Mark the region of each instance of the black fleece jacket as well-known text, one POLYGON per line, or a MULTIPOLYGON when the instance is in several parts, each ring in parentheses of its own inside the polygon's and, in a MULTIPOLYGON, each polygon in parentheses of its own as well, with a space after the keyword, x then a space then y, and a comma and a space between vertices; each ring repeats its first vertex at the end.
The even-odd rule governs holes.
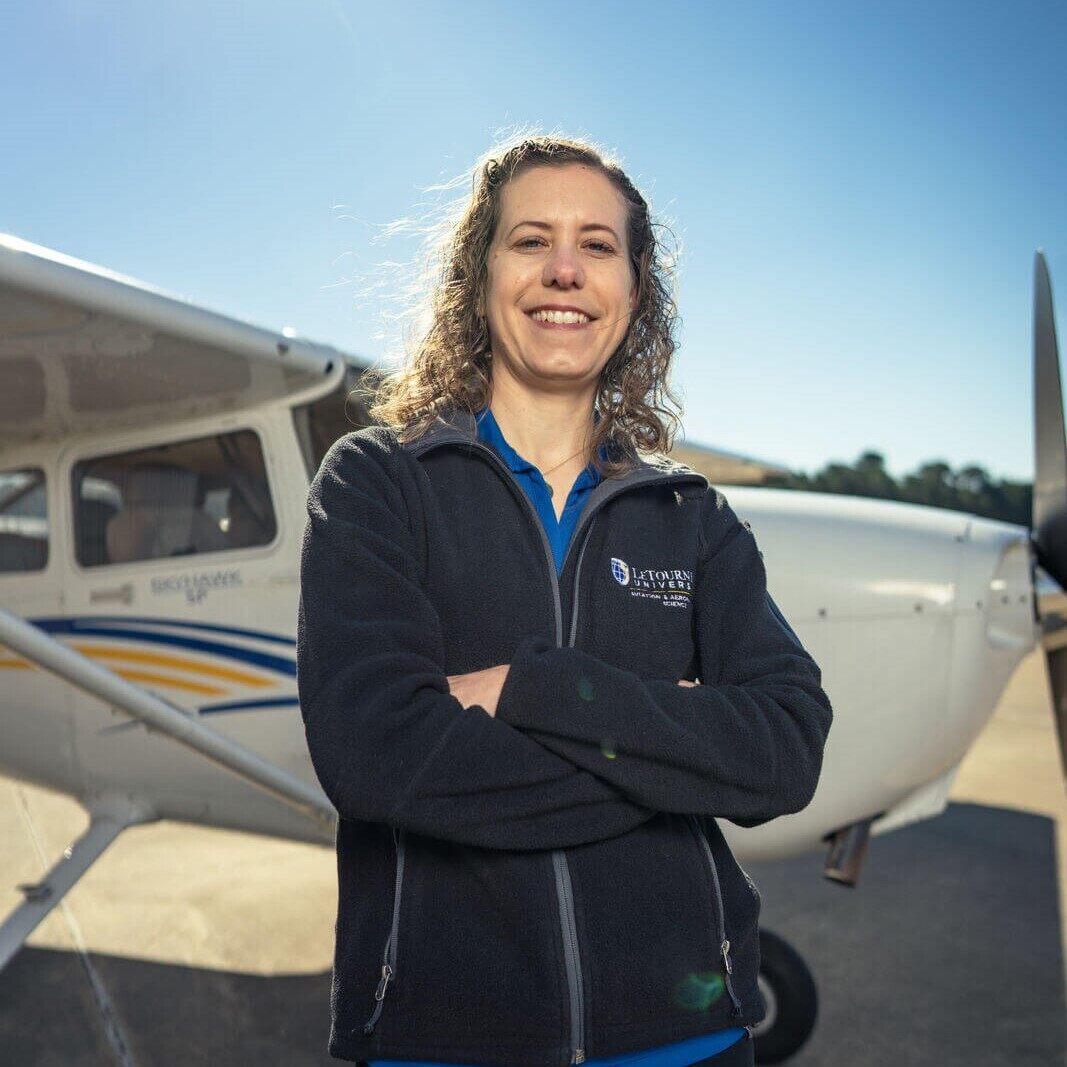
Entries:
POLYGON ((329 1052, 341 1059, 416 1058, 540 1067, 647 1048, 763 1018, 757 985, 759 893, 730 853, 716 818, 750 827, 804 807, 815 792, 832 713, 819 670, 767 592, 764 564, 752 533, 702 475, 660 456, 641 456, 630 473, 603 480, 588 498, 558 578, 543 526, 519 483, 493 450, 478 440, 471 413, 452 410, 417 442, 402 444, 387 427, 369 427, 340 439, 326 457, 309 493, 298 629, 298 684, 308 746, 319 781, 338 811, 337 849, 339 892, 329 1052), (494 718, 479 706, 465 708, 449 692, 446 675, 510 663, 494 718))

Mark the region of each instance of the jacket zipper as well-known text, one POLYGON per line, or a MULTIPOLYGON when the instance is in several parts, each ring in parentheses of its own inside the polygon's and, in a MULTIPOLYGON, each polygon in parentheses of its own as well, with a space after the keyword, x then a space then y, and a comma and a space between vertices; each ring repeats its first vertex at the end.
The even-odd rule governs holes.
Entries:
MULTIPOLYGON (((561 849, 553 849, 552 856, 560 918, 571 1013, 571 1064, 581 1064, 585 1062, 584 1039, 584 1004, 582 974, 574 912, 573 892, 566 852, 561 849)), ((554 556, 542 523, 527 495, 510 470, 489 446, 474 442, 475 447, 486 453, 504 474, 507 481, 514 485, 527 513, 531 517, 538 532, 546 555, 554 600, 556 644, 562 646, 562 606, 554 556)))
POLYGON ((396 848, 396 867, 393 910, 390 931, 384 948, 381 976, 374 994, 376 1005, 372 1015, 363 1028, 364 1035, 371 1034, 381 1014, 389 982, 396 977, 396 953, 402 882, 404 870, 405 850, 404 831, 393 828, 394 843, 396 848))
POLYGON ((724 904, 716 865, 710 845, 696 815, 687 815, 689 820, 702 845, 712 877, 717 904, 718 931, 720 947, 720 954, 723 960, 725 984, 733 1005, 734 1015, 742 1015, 742 1009, 731 983, 731 977, 733 970, 729 953, 730 943, 726 936, 724 904))
POLYGON ((584 1014, 583 991, 574 912, 572 888, 566 854, 557 848, 552 853, 564 941, 565 959, 570 994, 571 1016, 571 1038, 573 1050, 572 1064, 584 1063, 584 1014))
MULTIPOLYGON (((582 1064, 585 1059, 584 1016, 584 999, 574 911, 573 894, 566 853, 562 850, 554 850, 553 855, 564 937, 565 953, 571 997, 573 1064, 582 1064), (571 943, 571 951, 567 951, 568 938, 571 943)), ((571 623, 568 645, 573 648, 576 632, 578 595, 581 566, 590 532, 595 521, 595 514, 591 519, 583 539, 576 567, 571 623)), ((557 634, 557 645, 561 635, 557 634)))

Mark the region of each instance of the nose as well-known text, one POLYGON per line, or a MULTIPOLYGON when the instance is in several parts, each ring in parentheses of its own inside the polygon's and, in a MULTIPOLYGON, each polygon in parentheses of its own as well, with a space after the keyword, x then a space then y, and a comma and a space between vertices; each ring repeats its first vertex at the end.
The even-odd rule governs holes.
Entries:
POLYGON ((552 252, 546 259, 543 271, 542 282, 545 287, 555 286, 561 288, 582 287, 585 281, 585 273, 576 248, 564 243, 558 243, 553 247, 552 252))

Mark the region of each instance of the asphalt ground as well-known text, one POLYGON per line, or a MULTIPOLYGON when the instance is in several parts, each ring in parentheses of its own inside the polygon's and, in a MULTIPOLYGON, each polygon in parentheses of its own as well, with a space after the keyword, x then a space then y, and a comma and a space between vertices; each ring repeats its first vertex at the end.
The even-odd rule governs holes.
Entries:
MULTIPOLYGON (((821 878, 821 855, 750 867, 763 895, 765 926, 789 940, 805 957, 819 984, 818 1026, 792 1067, 998 1067, 1048 1067, 1065 1063, 1064 888, 1067 883, 1067 807, 1041 658, 1035 654, 1022 663, 994 716, 961 767, 945 815, 872 839, 858 888, 846 888, 821 878)), ((330 1065, 326 1047, 336 884, 331 850, 161 821, 125 831, 37 930, 0 976, 0 1065, 159 1067, 213 1065, 330 1065)), ((86 825, 85 813, 67 798, 10 780, 0 780, 0 914, 18 904, 17 882, 35 882, 86 825)))

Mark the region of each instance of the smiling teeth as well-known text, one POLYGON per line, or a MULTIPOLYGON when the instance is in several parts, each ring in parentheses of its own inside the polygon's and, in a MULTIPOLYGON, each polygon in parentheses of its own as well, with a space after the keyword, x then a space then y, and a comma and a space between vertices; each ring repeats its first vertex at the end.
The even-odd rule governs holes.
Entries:
POLYGON ((557 324, 574 324, 591 322, 590 317, 579 312, 548 310, 538 310, 531 313, 532 317, 540 321, 549 322, 557 324))

